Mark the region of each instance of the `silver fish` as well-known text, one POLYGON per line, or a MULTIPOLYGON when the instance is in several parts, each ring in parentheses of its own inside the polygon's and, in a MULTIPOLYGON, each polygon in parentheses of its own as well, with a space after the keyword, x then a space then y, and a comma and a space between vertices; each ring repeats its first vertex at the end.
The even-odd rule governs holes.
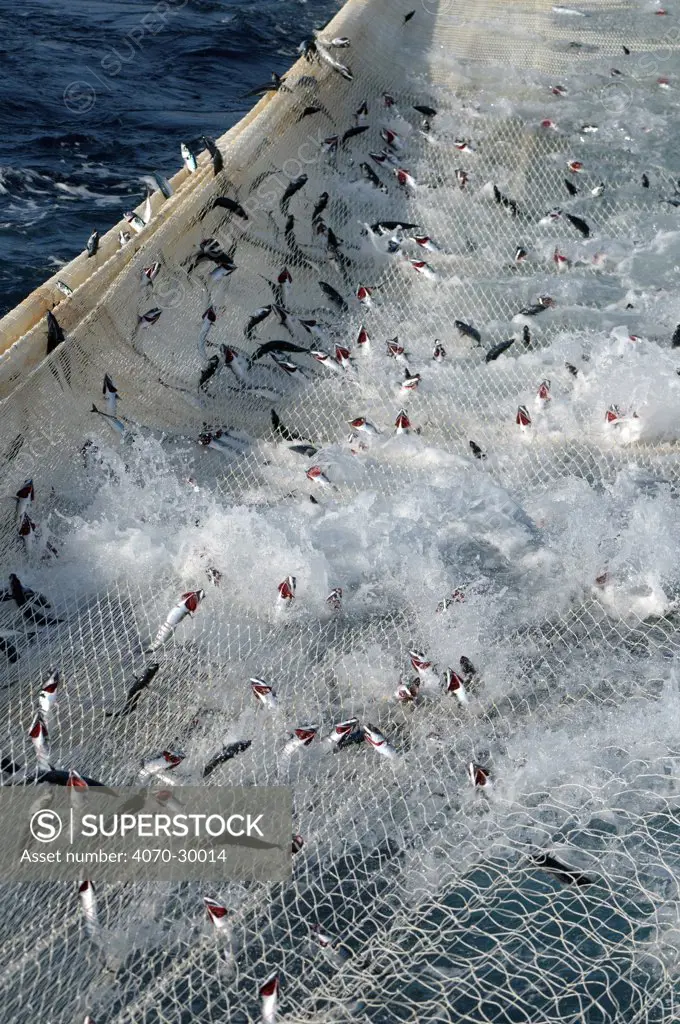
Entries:
POLYGON ((51 768, 49 759, 50 753, 50 749, 49 736, 46 723, 39 711, 34 718, 29 730, 29 734, 34 748, 39 767, 47 769, 51 768))
POLYGON ((250 683, 253 694, 262 705, 270 710, 274 710, 278 705, 277 698, 272 686, 261 679, 255 677, 250 679, 250 683))
POLYGON ((397 752, 389 743, 380 730, 369 722, 364 728, 364 740, 382 756, 392 759, 397 757, 397 752))
POLYGON ((111 414, 100 411, 93 402, 91 412, 98 415, 103 418, 116 433, 122 436, 127 432, 127 428, 123 422, 118 418, 111 414))
POLYGON ((47 722, 55 709, 57 701, 57 692, 60 681, 60 674, 58 670, 54 670, 51 674, 41 690, 38 697, 39 707, 44 721, 47 722))
POLYGON ((85 880, 79 883, 78 888, 81 910, 83 914, 85 922, 85 927, 90 937, 94 937, 99 931, 99 923, 94 885, 90 880, 85 880))
POLYGON ((194 173, 197 169, 197 163, 195 155, 185 143, 182 143, 180 148, 183 161, 186 168, 190 173, 194 173))
POLYGON ((179 624, 188 616, 192 616, 198 609, 200 602, 205 598, 205 591, 200 590, 184 593, 176 605, 172 608, 163 624, 158 631, 152 644, 147 651, 148 654, 161 646, 170 638, 179 624))

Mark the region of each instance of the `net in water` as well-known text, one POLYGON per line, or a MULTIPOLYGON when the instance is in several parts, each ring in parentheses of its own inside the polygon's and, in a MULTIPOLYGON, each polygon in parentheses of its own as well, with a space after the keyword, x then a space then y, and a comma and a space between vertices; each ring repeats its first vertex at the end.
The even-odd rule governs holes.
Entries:
POLYGON ((2 493, 8 495, 0 538, 1 565, 33 593, 0 603, 4 782, 16 784, 36 770, 30 727, 51 672, 60 672, 56 710, 50 706, 50 763, 113 784, 134 784, 142 763, 164 751, 181 752, 172 780, 197 783, 220 749, 243 741, 243 750, 211 771, 205 785, 291 785, 298 841, 290 885, 95 885, 98 925, 94 936, 75 885, 2 886, 2 1020, 246 1023, 269 1013, 288 1021, 662 1022, 677 1016, 678 900, 678 454, 677 293, 676 38, 672 13, 647 3, 579 5, 425 2, 412 11, 385 0, 351 0, 247 121, 218 141, 222 169, 206 154, 174 179, 171 198, 156 193, 142 231, 123 223, 58 275, 74 292, 65 298, 51 281, 2 323, 8 347, 1 360, 2 493), (171 610, 202 589, 189 611, 152 643, 171 610), (293 729, 314 726, 313 740, 284 756, 293 729), (229 930, 216 929, 203 897, 228 910, 229 930), (64 336, 46 359, 48 308, 64 336))

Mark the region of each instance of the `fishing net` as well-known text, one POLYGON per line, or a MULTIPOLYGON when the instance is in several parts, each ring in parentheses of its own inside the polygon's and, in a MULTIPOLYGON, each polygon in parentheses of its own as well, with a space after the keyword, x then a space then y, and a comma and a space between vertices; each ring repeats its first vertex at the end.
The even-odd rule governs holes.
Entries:
POLYGON ((576 12, 537 4, 425 1, 408 14, 387 0, 350 0, 321 38, 350 37, 351 47, 328 50, 354 79, 311 57, 294 64, 282 89, 218 143, 225 167, 216 176, 208 156, 174 178, 172 198, 154 194, 151 221, 121 249, 116 226, 91 261, 84 254, 58 274, 75 291, 64 299, 52 280, 3 321, 0 419, 2 494, 34 479, 32 547, 18 536, 14 503, 6 501, 0 547, 3 570, 48 599, 58 623, 39 628, 10 601, 0 605, 5 652, 1 657, 2 756, 33 769, 29 729, 41 685, 55 667, 63 679, 52 735, 52 762, 113 784, 132 784, 142 761, 170 748, 187 754, 173 778, 194 783, 223 744, 249 738, 252 746, 209 775, 206 785, 291 785, 301 847, 288 885, 99 885, 101 935, 92 941, 72 884, 2 886, 0 1002, 4 1022, 244 1022, 260 1019, 259 985, 275 969, 281 980, 279 1019, 294 1021, 646 1022, 675 1020, 679 942, 678 694, 678 377, 670 339, 678 319, 672 89, 677 30, 651 3, 586 3, 576 12), (109 718, 147 662, 147 644, 183 592, 206 589, 203 605, 156 654, 160 671, 131 714, 109 718), (292 728, 314 723, 321 737, 352 715, 380 729, 398 755, 383 759, 366 742, 335 751, 319 739, 288 760, 281 753, 292 728), (393 693, 414 678, 410 650, 432 662, 440 681, 404 704, 393 693), (117 388, 123 438, 100 416, 105 373, 117 388), (205 894, 230 908, 230 936, 212 934, 202 905, 205 894), (273 339, 327 353, 326 362, 290 350, 245 361, 273 339), (46 360, 45 312, 52 307, 66 338, 46 360), (273 683, 278 711, 255 706, 250 677, 273 683), (203 244, 211 237, 238 269, 220 278, 203 244), (293 606, 279 614, 277 586, 290 574, 298 581, 293 606), (464 677, 467 705, 443 687, 447 667, 464 677), (482 765, 494 786, 472 786, 467 763, 482 765), (547 854, 573 872, 561 878, 539 866, 547 854), (366 103, 368 131, 344 139, 366 103), (263 321, 244 333, 255 310, 278 304, 263 321), (202 388, 198 382, 211 356, 220 364, 202 388), (285 190, 304 174, 307 182, 282 205, 285 190), (343 589, 340 612, 326 598, 336 586, 343 589), (249 219, 213 201, 235 199, 249 219), (321 949, 314 926, 337 943, 321 949), (379 433, 351 429, 361 416, 379 433), (329 483, 307 477, 316 464, 329 483), (411 430, 394 426, 403 409, 411 430))

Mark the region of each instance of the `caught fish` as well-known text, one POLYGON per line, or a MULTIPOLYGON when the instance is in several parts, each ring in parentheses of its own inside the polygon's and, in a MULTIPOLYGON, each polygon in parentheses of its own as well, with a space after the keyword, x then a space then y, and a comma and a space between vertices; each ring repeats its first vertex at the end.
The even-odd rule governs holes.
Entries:
POLYGON ((309 350, 305 347, 283 340, 272 340, 261 345, 250 358, 249 362, 250 366, 257 361, 267 355, 279 355, 283 353, 302 353, 309 354, 309 350))
POLYGON ((363 741, 363 735, 358 718, 354 717, 337 723, 336 723, 328 737, 325 740, 339 750, 353 743, 363 741))
POLYGON ((305 375, 300 366, 280 355, 275 351, 269 353, 276 365, 283 371, 289 375, 299 373, 304 377, 305 375))
POLYGON ((454 325, 461 335, 469 337, 476 341, 478 345, 481 344, 481 334, 477 329, 463 321, 459 320, 455 320, 454 325))
POLYGON ((159 319, 162 314, 162 309, 155 307, 138 316, 138 321, 142 327, 147 327, 155 324, 159 319))
POLYGON ((166 771, 172 771, 178 767, 185 758, 184 754, 178 752, 165 750, 158 756, 143 762, 139 773, 141 777, 163 777, 166 771))
POLYGON ((25 479, 23 484, 16 493, 15 497, 16 503, 16 521, 18 525, 21 522, 33 503, 35 498, 34 488, 32 479, 25 479))
POLYGON ((441 601, 439 603, 436 610, 439 613, 446 610, 452 605, 458 603, 462 603, 464 600, 464 592, 457 588, 450 596, 445 598, 441 601))
POLYGON ((91 414, 96 414, 106 420, 109 426, 118 434, 122 436, 127 432, 127 428, 123 422, 114 415, 100 411, 93 402, 91 410, 91 414))
POLYGON ((203 141, 210 156, 212 161, 214 175, 216 176, 222 171, 224 166, 222 154, 220 152, 214 139, 203 135, 203 141))
POLYGON ((312 349, 309 354, 318 362, 330 370, 336 373, 342 373, 342 367, 327 353, 316 349, 312 349))
POLYGON ((537 399, 540 404, 542 404, 551 400, 551 394, 550 389, 551 383, 549 379, 544 379, 539 386, 537 394, 537 399))
POLYGON ((28 514, 25 514, 19 527, 18 533, 23 542, 26 554, 29 558, 32 555, 35 541, 35 536, 37 532, 37 527, 28 514))
POLYGON ((478 444, 475 441, 471 440, 469 442, 469 446, 471 450, 474 457, 480 460, 486 459, 486 454, 478 444))
POLYGON ((290 89, 285 85, 286 77, 273 72, 271 76, 271 81, 262 85, 257 86, 244 95, 242 98, 246 98, 257 95, 263 95, 280 91, 290 92, 290 89))
POLYGON ((412 667, 416 672, 422 686, 427 689, 435 689, 439 684, 439 679, 431 661, 427 659, 423 652, 413 649, 409 653, 412 667))
POLYGON ((345 65, 335 59, 317 38, 316 43, 316 51, 319 57, 335 71, 339 74, 346 80, 352 82, 354 77, 350 69, 345 65))
POLYGON ((364 741, 367 743, 382 756, 392 759, 397 757, 397 753, 379 729, 369 722, 364 728, 364 741))
POLYGON ((356 297, 359 302, 367 308, 371 309, 373 304, 372 299, 372 289, 362 285, 359 285, 356 293, 356 297))
POLYGON ((333 487, 332 483, 326 474, 325 474, 320 466, 316 465, 308 469, 306 473, 307 480, 325 487, 333 487))
POLYGON ((130 233, 126 231, 120 230, 118 235, 119 245, 122 248, 131 241, 131 237, 130 233))
POLYGON ((136 233, 140 233, 146 225, 144 220, 137 214, 131 211, 124 212, 124 218, 136 233))
POLYGON ((529 858, 533 865, 543 870, 552 875, 558 880, 566 885, 574 885, 582 887, 593 884, 593 880, 580 871, 568 867, 549 854, 541 852, 536 854, 532 854, 529 858))
POLYGON ((142 275, 149 283, 153 283, 160 271, 161 267, 161 263, 157 261, 147 267, 143 268, 142 275))
POLYGON ((564 213, 564 217, 586 238, 590 237, 590 229, 587 223, 582 218, 568 213, 564 213))
POLYGON ((423 235, 415 235, 413 239, 419 246, 427 251, 436 253, 441 251, 439 247, 435 244, 429 236, 423 235))
POLYGON ((169 199, 173 194, 173 190, 166 177, 158 172, 153 172, 152 176, 155 182, 165 199, 169 199))
POLYGON ((261 999, 262 1009, 262 1024, 276 1024, 276 1016, 278 1003, 279 977, 278 971, 274 971, 267 978, 260 988, 259 993, 261 999))
POLYGON ((493 185, 493 193, 496 202, 506 208, 513 216, 517 216, 520 212, 517 203, 502 193, 500 191, 496 185, 493 185))
POLYGON ((360 328, 359 333, 356 340, 356 344, 358 348, 366 350, 370 349, 370 337, 366 328, 362 325, 360 328))
POLYGON ((86 244, 87 257, 89 258, 95 256, 99 247, 99 232, 95 229, 90 235, 86 244))
POLYGON ((183 162, 188 172, 193 174, 197 169, 197 161, 195 155, 185 143, 181 143, 180 149, 183 162))
POLYGON ((274 305, 270 305, 259 308, 252 314, 244 331, 246 337, 251 339, 253 330, 271 314, 274 305))
POLYGON ((309 746, 313 741, 317 735, 318 731, 316 727, 306 726, 295 728, 291 737, 282 750, 283 756, 288 756, 296 750, 309 746))
POLYGON ((86 931, 92 938, 99 932, 99 923, 94 885, 90 880, 85 880, 79 883, 78 888, 81 910, 84 918, 86 931))
POLYGON ((342 603, 343 591, 341 587, 335 587, 331 592, 326 599, 326 603, 330 610, 336 613, 340 612, 342 608, 342 603))
POLYGON ((365 179, 375 188, 386 194, 388 191, 387 186, 381 181, 379 177, 370 165, 363 161, 360 165, 360 169, 365 179))
POLYGON ((394 130, 387 128, 381 128, 380 133, 381 137, 388 147, 396 151, 400 151, 405 147, 402 139, 394 130))
POLYGON ((407 355, 403 346, 400 345, 397 337, 394 338, 386 343, 388 355, 404 365, 407 365, 407 355))
POLYGON ((377 428, 364 417, 358 417, 351 421, 350 420, 350 425, 354 431, 365 433, 370 436, 379 436, 380 432, 377 428))
POLYGON ((397 435, 410 433, 411 427, 411 423, 405 411, 401 410, 398 414, 394 424, 396 433, 397 435))
POLYGON ((522 308, 517 316, 534 316, 546 310, 555 306, 555 302, 550 296, 543 296, 539 298, 538 302, 530 306, 522 308))
POLYGON ((516 338, 512 337, 512 338, 500 342, 495 345, 486 353, 485 360, 486 363, 497 360, 499 356, 510 348, 514 343, 516 338))
POLYGON ((219 932, 228 929, 230 923, 229 918, 229 912, 226 907, 214 900, 208 897, 202 897, 208 918, 215 930, 219 932))
POLYGON ((582 173, 584 168, 582 162, 574 160, 568 162, 567 166, 569 170, 573 173, 582 173))
POLYGON ((203 778, 207 778, 220 766, 239 754, 249 749, 252 744, 252 740, 240 740, 229 744, 223 748, 208 761, 204 767, 202 774, 203 778))
POLYGON ((420 685, 418 680, 414 680, 409 683, 401 682, 393 695, 399 703, 403 705, 414 703, 418 697, 420 685))
POLYGON ((38 698, 39 711, 42 716, 42 720, 47 723, 54 712, 57 702, 57 692, 60 681, 60 674, 58 670, 54 670, 51 674, 39 693, 38 698))
POLYGON ((48 730, 41 712, 38 712, 35 716, 29 730, 29 736, 32 742, 39 768, 50 769, 51 767, 49 759, 50 755, 50 746, 48 730))
POLYGON ((128 690, 124 706, 118 711, 105 711, 106 717, 123 717, 128 715, 135 710, 143 692, 148 688, 158 672, 160 666, 156 661, 146 666, 141 676, 135 678, 128 690))
POLYGON ((572 182, 565 178, 563 180, 566 188, 570 196, 574 196, 578 194, 579 190, 572 182))
POLYGON ((105 373, 102 390, 102 394, 106 407, 107 414, 115 417, 118 399, 118 391, 109 375, 105 373))
POLYGON ((178 625, 188 616, 193 617, 206 593, 200 588, 199 590, 182 594, 180 600, 169 612, 165 621, 158 631, 151 646, 147 649, 146 653, 151 653, 166 642, 173 634, 178 625))
POLYGON ((465 706, 469 703, 463 680, 453 669, 449 668, 445 672, 444 681, 445 692, 453 694, 456 698, 461 706, 465 706))
POLYGON ((443 345, 437 340, 435 343, 433 351, 433 361, 440 363, 445 359, 446 355, 446 351, 443 345))
POLYGON ((477 674, 474 664, 465 656, 461 656, 459 661, 461 669, 464 674, 466 681, 470 681, 477 674))
POLYGON ((222 208, 226 209, 243 220, 248 221, 249 219, 248 215, 244 208, 237 201, 230 198, 222 196, 223 197, 218 197, 213 200, 213 208, 222 208))
POLYGON ((248 364, 244 356, 231 347, 226 345, 222 345, 221 351, 225 364, 234 374, 239 382, 243 383, 247 380, 248 374, 248 364))
POLYGON ((492 785, 490 778, 490 773, 488 769, 474 762, 469 762, 467 768, 469 777, 473 787, 477 787, 489 789, 492 785))
POLYGON ((61 280, 57 280, 56 285, 59 290, 65 297, 69 297, 73 295, 73 289, 65 282, 61 280))
POLYGON ((531 425, 531 418, 526 406, 519 406, 516 416, 516 424, 523 430, 531 425))
POLYGON ((345 146, 346 142, 353 138, 362 135, 371 127, 367 125, 357 125, 348 129, 343 135, 340 140, 340 146, 345 146))
POLYGON ((415 390, 419 386, 421 379, 421 375, 417 373, 413 374, 406 368, 404 379, 401 383, 400 392, 403 395, 407 394, 415 390))
POLYGON ((330 164, 334 164, 337 157, 337 153, 340 141, 340 136, 336 134, 326 138, 323 140, 322 147, 323 151, 328 155, 330 164))
POLYGON ((427 262, 419 260, 411 259, 410 262, 414 270, 415 270, 425 278, 432 281, 438 280, 438 274, 427 262))
POLYGON ((408 170, 401 168, 395 168, 394 173, 400 186, 405 189, 415 191, 417 188, 417 183, 408 170))
POLYGON ((203 322, 197 343, 198 353, 203 362, 207 362, 208 358, 206 345, 208 335, 217 318, 217 314, 211 305, 202 315, 203 322))
POLYGON ((296 583, 296 576, 288 575, 283 582, 278 585, 278 603, 279 607, 290 607, 295 599, 296 583))
POLYGON ((47 345, 46 354, 49 355, 65 340, 65 335, 63 330, 52 312, 48 311, 46 314, 47 326, 47 345))
POLYGON ((303 174, 292 180, 285 190, 280 203, 280 208, 283 213, 287 214, 288 206, 292 197, 304 187, 308 180, 307 174, 303 174))
POLYGON ((272 686, 264 681, 256 677, 250 679, 250 683, 253 694, 258 701, 266 708, 273 710, 278 706, 277 698, 272 686))
POLYGON ((319 281, 319 287, 330 300, 335 305, 339 311, 345 313, 349 311, 347 304, 344 299, 334 287, 323 281, 319 281))

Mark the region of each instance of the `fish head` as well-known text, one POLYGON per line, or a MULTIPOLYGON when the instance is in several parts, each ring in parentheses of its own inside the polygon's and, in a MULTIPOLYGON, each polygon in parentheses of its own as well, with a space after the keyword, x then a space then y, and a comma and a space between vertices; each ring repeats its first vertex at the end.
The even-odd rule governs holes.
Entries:
POLYGON ((300 727, 295 729, 294 730, 294 736, 305 746, 309 746, 317 735, 317 731, 316 727, 300 727))
POLYGON ((69 772, 68 779, 66 785, 71 788, 82 790, 88 790, 89 788, 88 784, 75 770, 71 769, 69 772))

